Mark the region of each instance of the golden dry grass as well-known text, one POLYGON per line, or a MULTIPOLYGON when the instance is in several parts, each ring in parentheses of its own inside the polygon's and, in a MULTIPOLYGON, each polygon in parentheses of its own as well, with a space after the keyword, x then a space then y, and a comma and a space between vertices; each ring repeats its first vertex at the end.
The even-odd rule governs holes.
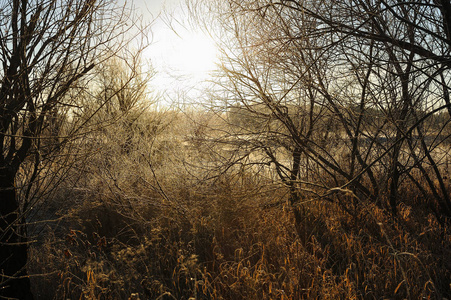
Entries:
MULTIPOLYGON (((451 238, 449 227, 442 227, 422 207, 425 201, 404 186, 399 208, 399 217, 395 221, 372 203, 360 202, 354 217, 343 211, 338 204, 319 200, 311 202, 304 207, 302 224, 295 224, 292 208, 287 204, 287 191, 279 185, 270 184, 250 171, 217 174, 209 181, 202 176, 202 171, 182 163, 178 141, 160 141, 153 139, 150 147, 147 140, 140 136, 134 152, 124 153, 117 147, 104 148, 89 158, 88 167, 74 172, 82 172, 81 179, 76 184, 67 181, 60 184, 53 200, 61 218, 59 223, 50 223, 41 235, 45 237, 41 243, 33 244, 30 250, 30 272, 39 276, 33 277, 33 287, 37 299, 134 299, 194 299, 439 299, 451 297, 451 238), (296 225, 309 230, 307 242, 301 241, 296 232, 296 225)), ((345 195, 339 195, 342 201, 352 201, 345 195)))

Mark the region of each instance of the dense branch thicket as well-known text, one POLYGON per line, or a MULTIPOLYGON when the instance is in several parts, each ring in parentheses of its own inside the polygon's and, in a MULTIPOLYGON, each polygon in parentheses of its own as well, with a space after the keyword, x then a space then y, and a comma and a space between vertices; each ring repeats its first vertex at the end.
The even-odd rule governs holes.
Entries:
POLYGON ((332 202, 338 192, 352 192, 354 200, 340 203, 350 213, 358 211, 360 205, 369 200, 395 217, 400 203, 399 191, 401 184, 409 182, 423 197, 422 205, 426 206, 442 224, 449 222, 451 207, 448 185, 449 110, 449 72, 448 1, 408 3, 392 1, 230 1, 208 7, 216 19, 224 57, 222 67, 224 77, 218 81, 223 90, 221 96, 230 122, 235 125, 235 130, 229 133, 234 142, 243 148, 237 162, 254 152, 258 153, 258 164, 269 164, 280 180, 290 187, 292 204, 300 203, 304 197, 314 190, 314 196, 332 202))
POLYGON ((389 299, 451 298, 449 161, 451 104, 449 99, 451 6, 447 1, 327 0, 264 0, 188 1, 192 20, 198 22, 217 40, 222 56, 214 88, 205 94, 208 100, 183 111, 153 107, 147 83, 153 75, 140 62, 142 51, 127 51, 123 35, 132 21, 123 10, 111 10, 110 2, 73 0, 37 2, 12 0, 2 6, 0 54, 2 77, 0 93, 0 201, 0 267, 1 271, 0 296, 31 299, 30 286, 36 297, 48 299, 389 299), (29 244, 30 235, 40 239, 29 244), (51 219, 55 222, 31 222, 51 219))
MULTIPOLYGON (((357 223, 375 221, 373 210, 381 212, 392 227, 405 226, 402 216, 406 207, 422 215, 420 223, 425 224, 433 217, 444 229, 450 225, 451 205, 449 186, 449 143, 450 139, 449 60, 450 55, 449 14, 451 6, 448 1, 368 1, 364 0, 330 1, 269 1, 263 0, 222 2, 198 1, 191 6, 197 19, 212 36, 216 36, 223 55, 220 74, 217 78, 218 93, 211 108, 232 127, 214 132, 207 140, 227 146, 215 148, 224 163, 216 165, 221 174, 243 170, 282 184, 288 192, 287 202, 291 208, 298 236, 303 246, 314 254, 318 240, 318 227, 312 219, 324 219, 313 207, 316 202, 331 208, 337 206, 357 223), (206 9, 212 18, 198 17, 206 9)), ((329 249, 328 241, 319 241, 321 249, 329 249)), ((283 201, 271 205, 283 205, 283 201)), ((408 287, 405 296, 410 297, 408 287)))
MULTIPOLYGON (((89 82, 86 77, 93 72, 94 67, 122 51, 126 44, 125 40, 128 29, 134 26, 134 21, 125 9, 117 6, 111 1, 53 1, 11 0, 0 3, 0 60, 1 64, 0 109, 0 251, 1 262, 0 295, 4 297, 13 297, 23 299, 31 299, 29 280, 26 273, 27 253, 27 238, 26 229, 27 217, 37 202, 42 198, 34 194, 33 184, 42 184, 41 171, 45 169, 43 164, 65 145, 70 137, 80 133, 80 123, 76 119, 76 111, 80 108, 76 96, 89 82), (63 125, 70 121, 72 129, 63 125)), ((48 182, 53 180, 47 177, 48 182)))

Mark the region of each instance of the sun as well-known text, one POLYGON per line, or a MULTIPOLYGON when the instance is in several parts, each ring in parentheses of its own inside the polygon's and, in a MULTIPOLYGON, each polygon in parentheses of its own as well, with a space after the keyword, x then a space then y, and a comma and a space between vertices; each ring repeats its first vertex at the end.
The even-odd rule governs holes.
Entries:
POLYGON ((213 41, 203 34, 197 33, 188 33, 176 41, 175 52, 171 63, 173 68, 189 76, 202 77, 207 75, 211 71, 215 69, 217 57, 217 49, 213 41))
POLYGON ((177 98, 181 95, 188 95, 191 97, 197 97, 202 90, 211 84, 214 73, 218 68, 220 60, 220 51, 214 39, 204 32, 195 28, 182 25, 183 17, 180 23, 176 22, 169 24, 160 20, 153 25, 152 30, 152 42, 146 50, 143 56, 150 61, 150 65, 155 74, 150 84, 150 88, 156 92, 168 95, 169 98, 177 98))
POLYGON ((176 32, 167 28, 156 28, 154 35, 154 41, 149 47, 146 56, 150 58, 152 62, 152 66, 162 75, 168 78, 172 77, 183 78, 187 78, 199 80, 207 78, 210 72, 216 68, 216 64, 218 60, 218 49, 213 40, 207 35, 203 33, 189 30, 180 30, 176 32))

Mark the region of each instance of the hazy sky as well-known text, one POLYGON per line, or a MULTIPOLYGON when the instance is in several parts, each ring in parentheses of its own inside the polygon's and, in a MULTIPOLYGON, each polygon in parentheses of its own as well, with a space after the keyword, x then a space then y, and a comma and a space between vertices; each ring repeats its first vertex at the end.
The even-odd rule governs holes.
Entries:
POLYGON ((187 93, 191 96, 195 96, 203 86, 203 82, 209 77, 209 73, 215 68, 215 64, 217 53, 214 43, 211 39, 200 31, 189 28, 186 21, 187 17, 186 12, 183 8, 184 0, 135 0, 134 4, 138 10, 138 13, 143 13, 145 19, 149 21, 154 20, 152 27, 152 43, 145 52, 145 59, 150 59, 152 65, 157 73, 154 79, 150 84, 151 88, 164 93, 171 98, 177 98, 180 94, 187 93), (168 15, 172 15, 174 19, 169 18, 168 15))
POLYGON ((129 4, 131 4, 143 10, 145 10, 151 13, 156 15, 157 14, 165 7, 171 7, 180 3, 185 0, 119 0, 121 1, 125 1, 129 4))

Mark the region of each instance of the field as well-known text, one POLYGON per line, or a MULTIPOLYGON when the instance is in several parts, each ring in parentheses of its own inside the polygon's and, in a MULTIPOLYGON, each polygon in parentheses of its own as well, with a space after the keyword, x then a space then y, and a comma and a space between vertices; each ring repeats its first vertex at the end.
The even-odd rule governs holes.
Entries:
POLYGON ((148 122, 158 120, 159 129, 147 134, 135 134, 126 152, 123 148, 123 132, 114 126, 99 133, 102 137, 85 144, 75 143, 81 155, 66 164, 71 166, 61 183, 49 195, 45 206, 37 208, 36 219, 46 219, 45 223, 32 223, 28 234, 41 237, 39 242, 31 244, 29 262, 33 291, 38 299, 402 299, 439 299, 451 297, 451 238, 449 227, 441 225, 427 209, 427 202, 407 184, 400 184, 399 216, 395 219, 373 203, 364 199, 356 203, 351 192, 334 195, 335 202, 306 192, 303 202, 294 207, 289 204, 289 188, 271 176, 271 165, 261 164, 246 167, 238 164, 224 168, 224 161, 232 161, 235 152, 225 146, 213 143, 204 121, 213 119, 173 112, 146 117, 148 122), (296 211, 302 212, 303 220, 296 219, 296 211), (347 211, 343 210, 342 202, 349 202, 347 211))

